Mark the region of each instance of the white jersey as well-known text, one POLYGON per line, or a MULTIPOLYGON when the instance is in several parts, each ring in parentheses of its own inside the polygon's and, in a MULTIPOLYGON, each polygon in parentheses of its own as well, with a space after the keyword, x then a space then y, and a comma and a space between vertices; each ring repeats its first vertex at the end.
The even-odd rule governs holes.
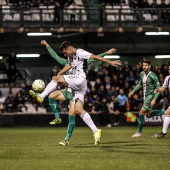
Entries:
POLYGON ((167 88, 169 88, 170 91, 170 75, 168 76, 166 76, 166 77, 162 86, 162 87, 167 88))
POLYGON ((82 77, 86 78, 87 62, 87 60, 89 60, 92 54, 93 53, 90 53, 82 49, 77 49, 76 51, 76 55, 75 53, 72 57, 68 57, 68 63, 70 63, 72 68, 72 71, 71 71, 73 75, 77 75, 77 74, 82 76, 82 77))

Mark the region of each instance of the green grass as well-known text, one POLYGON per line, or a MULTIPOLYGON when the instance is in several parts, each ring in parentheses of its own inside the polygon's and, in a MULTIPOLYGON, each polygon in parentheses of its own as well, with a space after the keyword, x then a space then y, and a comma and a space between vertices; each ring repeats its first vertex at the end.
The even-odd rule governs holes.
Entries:
POLYGON ((80 128, 76 127, 69 146, 59 146, 58 143, 65 138, 66 128, 60 128, 57 127, 53 128, 0 128, 0 170, 76 170, 117 170, 166 170, 170 168, 170 137, 169 133, 164 139, 156 139, 150 137, 155 133, 159 132, 163 127, 144 127, 142 138, 132 138, 131 135, 136 131, 137 127, 126 127, 102 128, 103 132, 102 141, 99 146, 94 146, 94 140, 92 136, 92 133, 89 128, 80 128))

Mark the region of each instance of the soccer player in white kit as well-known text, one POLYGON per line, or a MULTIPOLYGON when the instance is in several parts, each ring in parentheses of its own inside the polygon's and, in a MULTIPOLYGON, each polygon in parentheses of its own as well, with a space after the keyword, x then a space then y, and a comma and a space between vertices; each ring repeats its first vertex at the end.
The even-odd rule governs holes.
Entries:
MULTIPOLYGON (((162 132, 159 133, 154 135, 154 137, 158 138, 162 138, 165 137, 166 134, 169 126, 170 124, 170 105, 165 112, 164 114, 163 127, 162 132)), ((163 92, 167 89, 165 88, 169 88, 170 91, 170 64, 168 68, 169 76, 166 76, 166 77, 163 84, 161 88, 155 89, 154 93, 161 92, 163 92)))
MULTIPOLYGON (((47 85, 45 89, 41 94, 37 94, 36 99, 39 103, 42 103, 45 97, 50 93, 55 90, 58 84, 63 85, 69 87, 73 90, 73 94, 74 98, 73 98, 75 105, 75 111, 91 129, 94 135, 95 143, 96 146, 100 143, 102 131, 101 129, 98 129, 92 120, 89 114, 85 111, 83 107, 84 103, 84 96, 86 92, 87 88, 86 72, 87 66, 87 60, 91 59, 100 60, 109 64, 113 66, 121 65, 121 61, 120 60, 112 61, 106 59, 99 56, 97 56, 82 49, 77 49, 72 46, 70 42, 66 41, 65 41, 61 44, 60 48, 65 56, 68 57, 68 64, 59 72, 57 76, 53 76, 51 82, 47 85), (72 74, 70 75, 62 75, 65 73, 72 68, 72 74)), ((35 94, 30 94, 33 95, 35 94)))

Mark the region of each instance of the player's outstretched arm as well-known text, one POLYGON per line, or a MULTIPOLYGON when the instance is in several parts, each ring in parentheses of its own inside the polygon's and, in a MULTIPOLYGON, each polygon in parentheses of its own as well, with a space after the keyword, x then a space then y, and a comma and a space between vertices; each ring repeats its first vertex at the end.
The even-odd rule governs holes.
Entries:
POLYGON ((105 62, 113 66, 117 67, 118 65, 122 65, 121 61, 119 60, 112 61, 101 57, 99 56, 95 56, 97 55, 92 54, 90 58, 91 59, 93 59, 105 62))
POLYGON ((42 45, 46 46, 47 49, 50 55, 56 60, 59 65, 64 66, 69 63, 68 62, 66 59, 62 58, 59 56, 57 54, 49 45, 45 40, 42 40, 41 43, 42 45))
MULTIPOLYGON (((104 57, 104 56, 112 54, 116 52, 117 50, 113 48, 109 50, 101 54, 100 54, 96 56, 104 57)), ((90 65, 91 62, 99 63, 99 64, 103 62, 101 61, 100 61, 93 59, 88 60, 90 65)))
POLYGON ((98 55, 99 56, 104 57, 106 55, 110 55, 116 52, 117 50, 114 48, 111 49, 103 53, 98 55))

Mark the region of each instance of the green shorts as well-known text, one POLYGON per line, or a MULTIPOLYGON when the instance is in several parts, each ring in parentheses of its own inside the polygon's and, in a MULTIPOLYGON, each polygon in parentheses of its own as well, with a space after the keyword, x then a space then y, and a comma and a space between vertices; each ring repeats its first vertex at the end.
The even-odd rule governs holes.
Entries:
POLYGON ((67 90, 67 88, 63 89, 61 91, 64 96, 66 101, 71 102, 69 101, 73 102, 73 97, 72 93, 67 90))
POLYGON ((146 96, 143 104, 142 109, 145 110, 151 111, 152 110, 151 101, 152 101, 154 97, 155 96, 151 94, 151 95, 146 96))

